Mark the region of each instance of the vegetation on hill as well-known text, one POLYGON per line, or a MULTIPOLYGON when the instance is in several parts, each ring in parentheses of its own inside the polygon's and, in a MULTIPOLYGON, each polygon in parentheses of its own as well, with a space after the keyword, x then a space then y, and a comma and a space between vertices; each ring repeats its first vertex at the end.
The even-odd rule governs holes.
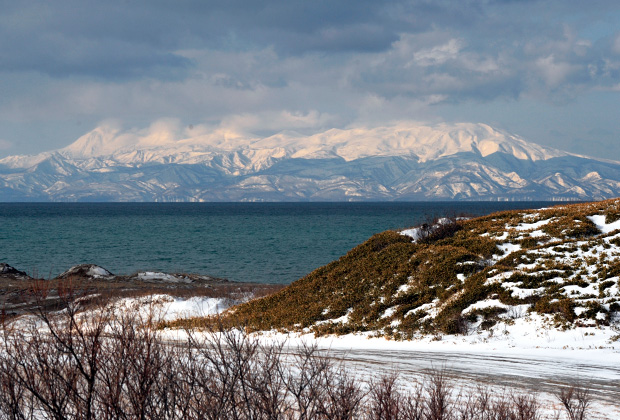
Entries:
MULTIPOLYGON (((266 330, 309 331, 319 335, 371 331, 387 337, 406 339, 422 334, 455 334, 490 328, 499 321, 509 323, 517 317, 539 315, 557 328, 614 324, 620 305, 620 223, 620 199, 599 202, 558 206, 539 210, 502 212, 472 219, 443 219, 433 226, 415 229, 414 238, 401 232, 389 231, 375 235, 336 261, 318 269, 275 294, 234 307, 224 314, 223 322, 230 325, 244 325, 250 331, 266 330)), ((208 325, 212 320, 203 318, 179 321, 175 325, 208 325)))

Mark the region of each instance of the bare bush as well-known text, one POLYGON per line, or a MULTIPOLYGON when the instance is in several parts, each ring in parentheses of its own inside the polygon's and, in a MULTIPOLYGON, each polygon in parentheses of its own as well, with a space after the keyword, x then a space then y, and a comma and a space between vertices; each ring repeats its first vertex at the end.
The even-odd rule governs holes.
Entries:
POLYGON ((539 405, 536 396, 530 395, 518 395, 513 397, 514 406, 515 408, 513 417, 516 420, 536 420, 540 419, 539 410, 539 405))
MULTIPOLYGON (((263 344, 240 329, 205 332, 186 330, 186 341, 166 342, 157 326, 157 314, 116 310, 103 307, 83 311, 77 300, 67 300, 62 311, 53 313, 42 310, 13 324, 3 323, 0 347, 0 419, 22 420, 39 419, 218 419, 261 420, 294 419, 341 420, 364 419, 419 420, 541 420, 539 403, 534 396, 497 393, 481 386, 471 391, 457 390, 445 370, 432 370, 417 383, 403 383, 396 374, 388 374, 366 381, 344 364, 308 344, 290 348, 284 343, 263 344)), ((571 420, 584 420, 591 397, 583 388, 563 388, 558 396, 571 420)))
POLYGON ((357 380, 348 371, 341 363, 335 368, 329 369, 327 372, 328 376, 325 382, 328 386, 326 390, 326 394, 323 400, 320 413, 320 418, 334 420, 351 420, 360 418, 362 410, 362 403, 366 393, 365 393, 357 380))
POLYGON ((96 383, 101 365, 102 334, 107 323, 107 314, 101 311, 84 320, 78 319, 77 305, 68 305, 61 316, 51 316, 47 311, 39 311, 36 322, 30 323, 26 329, 10 329, 3 339, 4 348, 2 364, 5 368, 3 381, 11 382, 14 386, 37 402, 38 408, 51 418, 70 418, 91 419, 95 417, 94 411, 96 392, 96 383), (45 327, 45 333, 41 333, 41 327, 45 327))
POLYGON ((426 402, 427 410, 427 416, 428 420, 448 420, 451 418, 452 394, 452 386, 444 370, 435 370, 430 373, 430 382, 428 386, 428 397, 426 402))
POLYGON ((401 418, 402 398, 401 393, 398 388, 398 377, 395 373, 389 375, 385 375, 376 380, 370 382, 369 416, 368 417, 369 420, 397 420, 401 418))
POLYGON ((557 397, 566 411, 570 420, 585 420, 587 415, 588 410, 591 403, 591 396, 588 388, 584 386, 572 385, 572 386, 561 388, 557 396, 557 397))
POLYGON ((414 386, 408 391, 402 401, 402 406, 401 411, 404 419, 411 420, 421 420, 426 419, 426 411, 425 384, 421 383, 414 386))

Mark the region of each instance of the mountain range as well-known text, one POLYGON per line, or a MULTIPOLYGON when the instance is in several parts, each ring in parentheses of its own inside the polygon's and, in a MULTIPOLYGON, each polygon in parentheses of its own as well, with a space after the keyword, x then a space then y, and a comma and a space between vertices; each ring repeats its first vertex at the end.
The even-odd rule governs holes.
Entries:
POLYGON ((393 125, 371 128, 332 129, 311 135, 289 132, 262 137, 244 135, 231 131, 219 130, 193 133, 187 130, 181 135, 169 130, 125 131, 109 126, 98 127, 64 148, 31 156, 10 156, 0 160, 0 201, 343 201, 436 200, 596 200, 620 196, 620 162, 591 158, 537 145, 512 134, 485 125, 472 123, 424 125, 412 122, 402 122, 393 125))

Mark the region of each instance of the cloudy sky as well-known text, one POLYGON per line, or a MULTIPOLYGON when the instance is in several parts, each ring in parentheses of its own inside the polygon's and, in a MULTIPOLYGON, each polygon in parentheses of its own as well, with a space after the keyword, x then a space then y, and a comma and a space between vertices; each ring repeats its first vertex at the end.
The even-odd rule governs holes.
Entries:
POLYGON ((616 0, 505 0, 455 0, 397 1, 365 0, 225 0, 108 0, 0 1, 0 156, 39 152, 65 146, 97 126, 111 122, 127 129, 143 128, 162 120, 183 127, 202 125, 264 135, 286 129, 309 133, 333 127, 384 125, 401 119, 425 122, 482 122, 520 135, 530 141, 578 153, 620 160, 620 3, 616 0))

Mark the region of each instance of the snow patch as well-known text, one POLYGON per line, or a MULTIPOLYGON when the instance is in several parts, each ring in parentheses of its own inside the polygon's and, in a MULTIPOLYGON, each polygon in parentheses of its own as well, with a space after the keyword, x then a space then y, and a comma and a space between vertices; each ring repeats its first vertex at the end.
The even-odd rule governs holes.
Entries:
POLYGON ((532 230, 536 230, 545 225, 551 222, 554 219, 545 219, 547 220, 542 220, 537 222, 531 223, 521 223, 512 229, 514 229, 520 231, 532 230))
MULTIPOLYGON (((439 299, 435 299, 434 301, 430 303, 424 304, 407 312, 404 317, 410 316, 408 315, 414 314, 420 311, 425 311, 437 312, 437 310, 435 307, 436 305, 439 301, 439 299)), ((431 316, 433 316, 432 313, 431 316)))
POLYGON ((153 315, 159 319, 169 321, 184 318, 200 317, 218 314, 233 305, 239 303, 232 300, 223 298, 201 297, 181 298, 163 294, 158 294, 135 298, 124 298, 119 300, 114 304, 117 308, 137 311, 140 315, 145 316, 153 315))
POLYGON ((411 289, 411 285, 407 284, 404 284, 400 286, 399 287, 397 290, 397 294, 404 293, 405 293, 411 289))
POLYGON ((93 277, 108 277, 113 275, 109 271, 102 267, 98 266, 91 266, 88 271, 87 274, 93 277))
POLYGON ((606 215, 594 215, 592 216, 588 216, 588 219, 590 219, 602 233, 606 234, 614 231, 620 229, 620 220, 610 223, 606 223, 606 215))
POLYGON ((146 281, 161 281, 175 283, 191 283, 191 279, 187 277, 178 277, 170 274, 159 272, 152 272, 149 271, 145 272, 139 272, 136 276, 139 280, 146 281))
POLYGON ((496 299, 489 299, 485 300, 479 301, 471 305, 462 311, 464 314, 478 309, 483 309, 492 307, 509 308, 510 306, 502 303, 496 299))
POLYGON ((328 323, 336 323, 345 324, 349 322, 349 315, 353 312, 353 308, 349 308, 346 314, 338 318, 330 319, 328 320, 318 321, 314 324, 316 325, 320 325, 328 323))
POLYGON ((401 235, 407 236, 411 237, 415 242, 423 237, 422 230, 422 228, 414 228, 412 229, 407 229, 400 232, 401 235))
POLYGON ((505 255, 507 255, 513 252, 518 251, 522 249, 520 244, 504 243, 498 245, 498 248, 503 251, 505 255))
POLYGON ((111 272, 104 268, 94 264, 80 264, 82 265, 77 265, 70 268, 66 271, 59 275, 59 278, 84 277, 94 279, 102 279, 109 278, 114 276, 111 272))
POLYGON ((394 306, 385 310, 385 312, 381 315, 381 319, 388 318, 394 315, 398 307, 399 306, 394 306))
POLYGON ((546 235, 547 234, 540 230, 536 230, 529 233, 529 235, 530 237, 535 238, 546 236, 546 235))

